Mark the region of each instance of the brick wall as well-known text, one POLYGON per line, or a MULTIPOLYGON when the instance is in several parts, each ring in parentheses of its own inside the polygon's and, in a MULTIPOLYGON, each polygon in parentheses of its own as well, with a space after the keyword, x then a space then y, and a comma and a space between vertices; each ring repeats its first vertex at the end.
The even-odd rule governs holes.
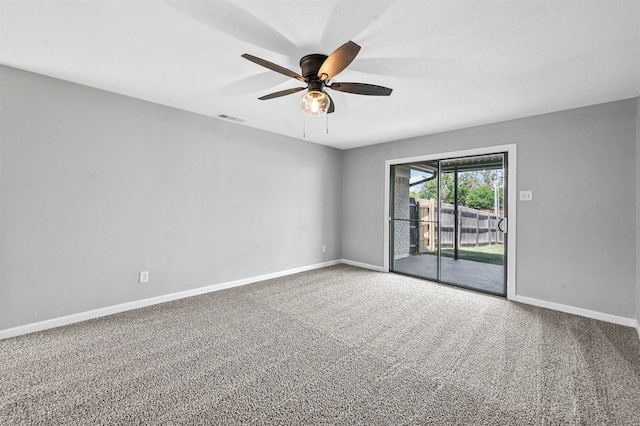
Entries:
POLYGON ((409 189, 410 169, 401 167, 395 167, 393 202, 394 202, 394 219, 408 219, 406 220, 395 220, 392 222, 394 234, 394 244, 395 250, 394 255, 395 259, 409 256, 410 252, 410 222, 407 220, 410 219, 410 193, 409 189))

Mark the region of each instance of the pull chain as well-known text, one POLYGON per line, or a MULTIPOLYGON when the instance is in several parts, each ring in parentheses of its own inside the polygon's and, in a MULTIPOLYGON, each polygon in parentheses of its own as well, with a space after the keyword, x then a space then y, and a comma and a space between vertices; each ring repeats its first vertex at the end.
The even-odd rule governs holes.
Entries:
MULTIPOLYGON (((306 139, 306 118, 303 114, 303 139, 306 139)), ((326 118, 325 125, 326 126, 325 131, 328 136, 329 132, 329 118, 328 114, 326 114, 326 118)))

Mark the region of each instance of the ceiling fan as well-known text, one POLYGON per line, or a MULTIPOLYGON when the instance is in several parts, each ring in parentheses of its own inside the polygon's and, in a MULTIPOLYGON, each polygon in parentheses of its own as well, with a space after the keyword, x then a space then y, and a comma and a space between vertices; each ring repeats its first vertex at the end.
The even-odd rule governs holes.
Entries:
POLYGON ((246 53, 240 56, 246 59, 271 70, 306 83, 307 87, 298 87, 287 89, 259 97, 260 100, 268 100, 296 93, 303 90, 309 89, 300 102, 305 114, 312 116, 321 116, 335 111, 334 103, 329 94, 325 92, 325 88, 353 94, 376 96, 390 96, 392 89, 376 85, 361 83, 331 83, 332 79, 346 68, 356 57, 361 47, 352 41, 348 41, 328 56, 321 54, 309 54, 300 59, 301 75, 295 72, 273 63, 246 53))

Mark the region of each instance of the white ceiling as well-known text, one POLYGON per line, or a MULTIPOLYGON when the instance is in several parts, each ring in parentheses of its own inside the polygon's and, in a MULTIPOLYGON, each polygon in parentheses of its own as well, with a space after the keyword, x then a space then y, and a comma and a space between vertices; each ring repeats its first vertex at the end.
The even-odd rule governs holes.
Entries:
POLYGON ((640 92, 640 1, 564 1, 402 1, 319 1, 285 0, 183 1, 171 0, 89 1, 0 0, 0 63, 213 117, 223 114, 244 119, 247 126, 340 148, 354 147, 638 96, 640 92), (329 53, 350 39, 362 46, 359 57, 333 81, 370 83, 394 88, 391 97, 362 96, 331 91, 337 110, 327 118, 304 118, 299 105, 300 93, 267 101, 256 100, 263 95, 302 84, 239 57, 246 52, 299 72, 298 60, 307 53, 329 53))

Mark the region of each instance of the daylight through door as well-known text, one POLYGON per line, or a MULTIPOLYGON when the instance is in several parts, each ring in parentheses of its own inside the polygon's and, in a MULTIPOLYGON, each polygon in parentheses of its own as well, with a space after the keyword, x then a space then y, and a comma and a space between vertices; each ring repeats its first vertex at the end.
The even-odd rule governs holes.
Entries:
POLYGON ((507 176, 506 154, 496 154, 417 162, 391 166, 390 241, 390 267, 391 271, 499 295, 506 295, 506 220, 507 208, 505 200, 507 176))

